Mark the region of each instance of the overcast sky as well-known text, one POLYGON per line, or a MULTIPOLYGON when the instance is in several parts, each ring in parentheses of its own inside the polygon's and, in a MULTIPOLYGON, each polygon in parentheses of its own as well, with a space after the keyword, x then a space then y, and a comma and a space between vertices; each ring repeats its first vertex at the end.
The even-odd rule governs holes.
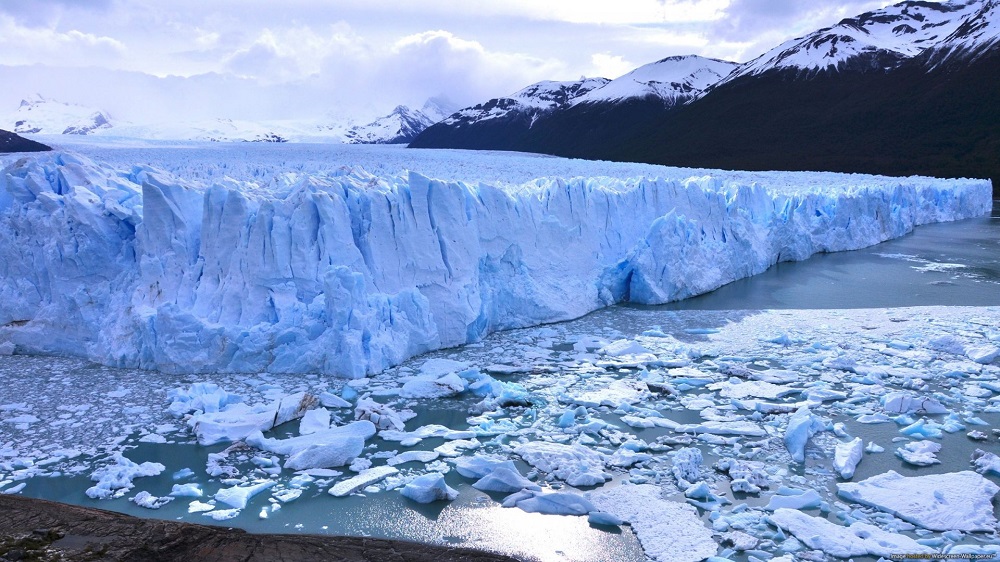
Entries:
POLYGON ((45 65, 37 69, 0 69, 2 114, 12 110, 9 100, 37 92, 64 101, 95 104, 135 114, 144 106, 138 98, 157 98, 143 88, 159 89, 165 82, 109 70, 196 79, 170 82, 169 91, 185 93, 158 99, 160 106, 178 99, 201 98, 203 111, 242 113, 232 117, 285 117, 389 111, 397 103, 419 106, 427 97, 444 94, 462 106, 509 93, 542 79, 570 80, 585 76, 616 77, 637 66, 672 55, 696 54, 744 63, 781 42, 890 2, 865 0, 525 0, 280 0, 0 0, 0 63, 9 66, 45 65))

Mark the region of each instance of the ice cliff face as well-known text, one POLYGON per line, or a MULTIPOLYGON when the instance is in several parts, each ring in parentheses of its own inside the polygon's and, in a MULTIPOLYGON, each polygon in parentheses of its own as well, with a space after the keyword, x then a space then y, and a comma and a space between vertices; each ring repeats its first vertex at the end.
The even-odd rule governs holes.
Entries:
POLYGON ((354 377, 376 372, 421 352, 476 341, 493 331, 573 318, 618 301, 661 303, 693 295, 762 271, 779 260, 801 260, 816 252, 855 249, 906 233, 916 224, 981 215, 990 209, 990 183, 982 180, 889 179, 858 176, 857 187, 833 191, 810 187, 790 191, 708 177, 676 179, 553 178, 512 187, 433 180, 418 174, 376 177, 357 169, 287 176, 266 190, 228 180, 210 187, 191 185, 145 166, 121 171, 73 155, 59 153, 23 159, 5 169, 0 183, 0 342, 23 352, 79 354, 103 363, 180 372, 217 371, 325 372, 354 377))

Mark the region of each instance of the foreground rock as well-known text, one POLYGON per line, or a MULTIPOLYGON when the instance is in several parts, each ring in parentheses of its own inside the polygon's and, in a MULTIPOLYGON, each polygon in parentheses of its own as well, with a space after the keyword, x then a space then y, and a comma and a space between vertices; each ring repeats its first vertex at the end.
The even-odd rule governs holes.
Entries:
POLYGON ((258 535, 235 529, 138 518, 118 513, 17 496, 0 496, 0 558, 11 555, 43 560, 103 560, 186 561, 195 560, 208 562, 272 560, 369 562, 380 561, 435 561, 508 562, 516 560, 502 555, 466 549, 357 537, 332 537, 309 535, 258 535))

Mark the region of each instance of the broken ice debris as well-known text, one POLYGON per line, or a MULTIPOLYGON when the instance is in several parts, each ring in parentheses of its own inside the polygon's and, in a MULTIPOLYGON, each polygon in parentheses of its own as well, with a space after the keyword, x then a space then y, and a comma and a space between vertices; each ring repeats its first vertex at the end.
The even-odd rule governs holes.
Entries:
POLYGON ((855 483, 837 483, 839 495, 844 499, 880 509, 921 527, 934 531, 993 531, 998 522, 993 514, 992 499, 1000 488, 976 472, 968 471, 912 477, 904 477, 892 471, 855 483))

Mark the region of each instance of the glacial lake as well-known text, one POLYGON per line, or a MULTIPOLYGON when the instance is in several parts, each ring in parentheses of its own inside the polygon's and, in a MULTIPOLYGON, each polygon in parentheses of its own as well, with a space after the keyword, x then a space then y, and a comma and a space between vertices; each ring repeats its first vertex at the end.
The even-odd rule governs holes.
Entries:
MULTIPOLYGON (((717 439, 674 441, 669 429, 629 427, 614 406, 588 406, 588 418, 616 427, 599 435, 570 434, 552 421, 583 395, 638 376, 636 366, 602 364, 594 349, 621 338, 650 346, 661 340, 670 344, 653 350, 658 355, 680 358, 720 383, 727 379, 719 373, 738 364, 753 370, 803 370, 803 386, 858 396, 871 382, 839 380, 808 361, 810 354, 843 355, 888 372, 877 386, 889 390, 917 390, 955 398, 947 404, 966 422, 967 429, 935 439, 943 446, 939 464, 920 468, 903 463, 892 451, 904 442, 899 423, 863 424, 855 422, 858 409, 878 402, 824 402, 815 410, 850 435, 879 444, 886 452, 865 455, 852 481, 856 482, 892 469, 908 477, 969 470, 969 455, 978 448, 1000 453, 995 433, 982 443, 966 438, 967 430, 1000 428, 995 393, 975 384, 992 376, 988 371, 963 378, 907 376, 909 370, 938 369, 924 340, 941 331, 994 334, 998 309, 895 309, 899 307, 1000 307, 1000 202, 994 202, 993 216, 919 227, 910 235, 859 251, 818 255, 802 262, 778 264, 769 271, 686 301, 656 307, 616 306, 570 322, 497 334, 476 345, 430 353, 353 387, 417 415, 406 423, 407 432, 432 423, 463 431, 472 427, 469 410, 480 397, 401 400, 396 379, 414 375, 428 359, 448 359, 484 369, 494 364, 517 365, 520 373, 495 377, 522 385, 539 400, 530 408, 507 408, 490 419, 508 421, 518 428, 514 435, 483 435, 481 450, 499 453, 519 440, 585 440, 596 450, 612 452, 614 443, 630 437, 651 445, 652 461, 612 472, 607 488, 627 480, 673 488, 668 451, 686 446, 699 448, 704 456, 701 473, 719 496, 729 502, 719 509, 697 511, 708 526, 721 517, 738 520, 732 508, 744 503, 752 511, 766 504, 778 486, 820 490, 827 506, 807 512, 834 522, 851 509, 839 507, 829 454, 838 437, 828 431, 814 435, 805 464, 790 463, 781 446, 745 444, 748 459, 767 465, 775 485, 758 496, 732 492, 724 475, 712 463, 741 452, 741 445, 717 439), (987 424, 978 428, 967 423, 972 417, 987 424)), ((23 482, 22 494, 146 516, 215 524, 213 520, 189 509, 190 497, 177 497, 154 512, 127 500, 141 490, 165 497, 178 482, 200 484, 208 502, 214 492, 243 478, 269 478, 251 451, 233 450, 225 462, 238 474, 229 482, 205 476, 206 456, 226 450, 228 445, 198 446, 181 421, 166 412, 168 390, 208 381, 255 401, 280 392, 341 390, 345 381, 317 375, 173 375, 109 368, 74 359, 14 356, 0 358, 0 431, 0 492, 23 482), (135 488, 119 499, 93 500, 85 496, 92 472, 118 450, 134 461, 163 463, 161 475, 134 479, 135 488), (165 438, 166 443, 148 442, 150 434, 165 438), (194 476, 174 476, 189 467, 194 476)), ((398 465, 402 475, 438 470, 459 494, 455 501, 420 505, 402 497, 395 489, 373 489, 339 499, 325 493, 337 477, 315 479, 293 500, 281 501, 264 490, 233 518, 216 522, 257 532, 294 532, 362 535, 477 547, 542 561, 645 561, 643 548, 632 529, 589 525, 586 517, 545 515, 499 506, 506 494, 480 492, 448 465, 445 455, 429 468, 415 462, 398 465)), ((691 384, 676 397, 647 393, 636 406, 654 409, 680 425, 734 417, 725 399, 691 384)), ((430 437, 410 448, 375 436, 363 454, 379 465, 395 451, 433 450, 447 442, 430 437)), ((760 550, 780 556, 783 542, 772 535, 758 537, 760 550)), ((997 538, 979 535, 959 538, 961 544, 993 543, 997 538)), ((290 490, 291 471, 285 470, 275 489, 290 490)), ((277 428, 276 435, 296 435, 297 422, 277 428)), ((853 510, 861 517, 887 522, 869 509, 853 510)), ((904 526, 899 530, 910 537, 936 538, 942 534, 913 533, 904 526)), ((334 410, 335 419, 353 420, 349 409, 334 410)), ((517 458, 520 473, 532 475, 532 467, 517 458)), ((732 560, 748 561, 748 553, 730 553, 732 560)), ((547 490, 572 489, 557 483, 544 486, 547 490)), ((684 494, 674 489, 673 501, 683 501, 684 494)), ((938 424, 945 416, 924 416, 938 424)))

